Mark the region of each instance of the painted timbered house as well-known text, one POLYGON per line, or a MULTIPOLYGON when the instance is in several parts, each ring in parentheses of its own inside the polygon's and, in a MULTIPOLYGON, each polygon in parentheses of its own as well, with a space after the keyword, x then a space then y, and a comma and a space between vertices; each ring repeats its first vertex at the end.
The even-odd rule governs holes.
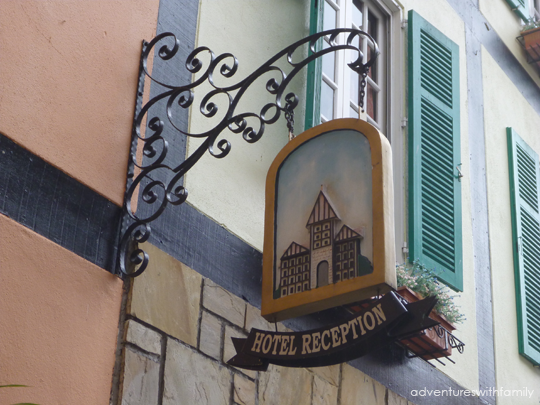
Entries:
POLYGON ((372 273, 372 266, 369 259, 361 255, 360 243, 363 238, 363 227, 355 231, 344 224, 336 235, 337 223, 341 220, 325 191, 321 190, 317 197, 306 226, 310 235, 309 249, 293 241, 280 259, 278 287, 281 297, 353 278, 362 275, 372 273))

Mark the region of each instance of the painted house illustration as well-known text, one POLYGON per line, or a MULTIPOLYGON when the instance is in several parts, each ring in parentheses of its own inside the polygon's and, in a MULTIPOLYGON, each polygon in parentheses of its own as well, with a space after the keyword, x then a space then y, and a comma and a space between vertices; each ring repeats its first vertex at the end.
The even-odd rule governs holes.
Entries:
POLYGON ((355 230, 344 224, 336 234, 337 225, 341 220, 325 191, 321 190, 316 200, 306 225, 310 235, 310 244, 309 249, 293 241, 282 255, 279 268, 280 274, 279 290, 281 297, 301 292, 361 276, 372 272, 372 265, 368 258, 362 256, 360 246, 364 231, 363 228, 355 230))

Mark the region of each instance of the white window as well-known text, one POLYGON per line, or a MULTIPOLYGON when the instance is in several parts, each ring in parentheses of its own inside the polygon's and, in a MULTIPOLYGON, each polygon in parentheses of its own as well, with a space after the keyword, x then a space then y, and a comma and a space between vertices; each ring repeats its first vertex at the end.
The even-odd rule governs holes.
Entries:
MULTIPOLYGON (((322 67, 320 112, 320 121, 325 122, 335 118, 350 117, 359 118, 360 76, 349 68, 346 64, 356 59, 356 54, 351 51, 326 54, 323 58, 322 67)), ((373 37, 381 49, 386 48, 388 19, 378 5, 371 1, 351 0, 324 0, 323 21, 323 31, 340 27, 355 28, 365 31, 373 37)), ((370 70, 367 80, 364 99, 364 108, 367 114, 363 118, 383 131, 386 129, 386 65, 387 55, 383 53, 370 70)), ((364 38, 361 44, 357 44, 363 53, 364 62, 370 59, 373 46, 364 38)), ((322 47, 329 48, 327 37, 322 47)), ((345 36, 340 36, 337 41, 345 41, 345 36)))

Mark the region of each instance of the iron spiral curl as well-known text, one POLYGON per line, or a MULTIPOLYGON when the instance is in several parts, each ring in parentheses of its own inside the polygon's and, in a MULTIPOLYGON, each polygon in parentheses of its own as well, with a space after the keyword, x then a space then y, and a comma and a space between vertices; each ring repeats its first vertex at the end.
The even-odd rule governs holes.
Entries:
POLYGON ((356 51, 356 59, 347 65, 361 75, 366 75, 380 53, 374 39, 368 33, 354 29, 334 29, 308 36, 292 44, 278 53, 242 80, 223 86, 217 85, 217 79, 230 81, 238 71, 239 62, 233 54, 225 53, 217 56, 207 47, 199 47, 192 51, 185 61, 185 69, 197 78, 192 83, 180 86, 152 76, 148 68, 148 58, 155 53, 154 64, 171 60, 180 48, 180 40, 172 33, 168 32, 158 35, 144 47, 141 59, 141 73, 138 95, 142 99, 142 77, 147 77, 163 88, 162 92, 148 101, 135 116, 127 184, 123 208, 123 228, 119 237, 118 261, 119 271, 123 276, 135 277, 143 273, 149 262, 148 254, 138 245, 147 241, 151 233, 151 223, 160 216, 169 205, 180 205, 187 200, 188 192, 181 184, 183 177, 207 151, 216 158, 225 158, 233 147, 227 139, 217 139, 226 130, 233 134, 240 134, 247 143, 256 143, 263 135, 267 126, 277 122, 282 114, 290 116, 299 102, 298 96, 292 92, 286 93, 287 86, 300 70, 310 63, 326 54, 343 50, 356 51), (192 133, 184 131, 175 124, 175 110, 192 108, 195 100, 194 90, 203 84, 212 88, 202 99, 198 107, 200 114, 207 118, 214 118, 221 111, 216 99, 226 99, 228 103, 221 119, 213 128, 201 133, 192 133), (165 119, 179 135, 205 139, 202 143, 187 159, 175 166, 165 164, 170 143, 164 137, 165 119), (253 83, 264 75, 277 73, 279 79, 273 78, 266 81, 265 90, 276 99, 265 105, 257 112, 237 111, 240 100, 253 83), (355 43, 359 44, 358 38, 367 38, 372 49, 370 61, 363 62, 364 55, 355 43), (151 210, 145 215, 133 209, 131 201, 135 198, 151 210), (152 107, 159 111, 157 102, 166 101, 164 114, 149 113, 152 107), (165 171, 170 179, 165 182, 154 179, 160 177, 151 175, 158 171, 165 171), (288 72, 275 64, 282 59, 286 59, 288 72), (330 45, 324 49, 318 48, 325 36, 330 45), (140 133, 143 122, 147 127, 145 134, 140 133), (302 55, 301 60, 294 62, 292 56, 302 55), (345 41, 336 41, 340 35, 346 36, 345 41), (142 153, 142 158, 137 156, 137 149, 142 153))

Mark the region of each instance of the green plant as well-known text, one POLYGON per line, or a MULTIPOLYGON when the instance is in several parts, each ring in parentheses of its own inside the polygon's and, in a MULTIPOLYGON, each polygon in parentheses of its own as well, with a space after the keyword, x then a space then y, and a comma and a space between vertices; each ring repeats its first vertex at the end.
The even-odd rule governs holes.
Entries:
MULTIPOLYGON (((6 388, 23 387, 29 387, 25 385, 15 384, 9 384, 7 385, 0 385, 0 388, 6 388)), ((38 405, 40 404, 30 403, 19 403, 15 404, 12 405, 38 405)))
POLYGON ((434 308, 436 312, 444 316, 450 323, 462 323, 465 319, 464 315, 459 311, 459 307, 454 302, 455 295, 450 295, 450 289, 439 281, 437 277, 438 275, 434 270, 430 270, 418 261, 411 263, 404 263, 397 266, 397 279, 398 287, 404 286, 424 297, 433 296, 437 297, 438 301, 434 308))
POLYGON ((521 32, 523 32, 531 30, 540 27, 540 20, 536 20, 530 19, 521 30, 521 32))

